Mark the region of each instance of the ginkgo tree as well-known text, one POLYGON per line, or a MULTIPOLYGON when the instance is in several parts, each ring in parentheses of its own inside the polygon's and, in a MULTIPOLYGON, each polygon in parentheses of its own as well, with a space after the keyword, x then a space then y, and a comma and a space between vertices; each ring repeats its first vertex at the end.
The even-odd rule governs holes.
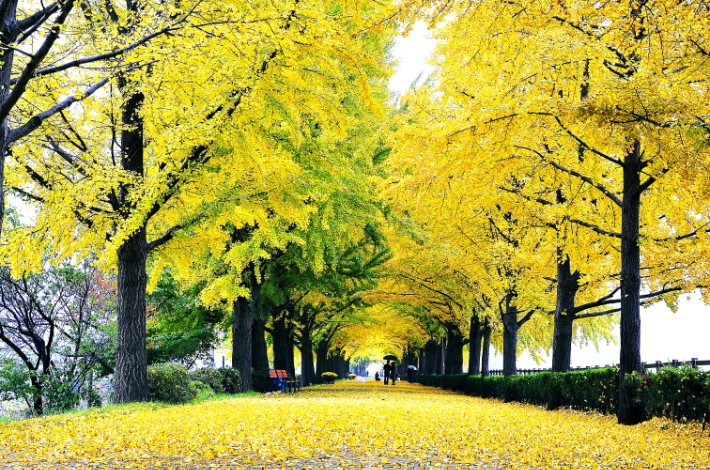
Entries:
MULTIPOLYGON (((480 2, 472 9, 466 4, 445 4, 447 23, 441 30, 439 93, 458 117, 441 129, 448 141, 469 142, 479 168, 515 175, 521 166, 547 166, 554 178, 568 178, 584 184, 597 195, 576 206, 566 219, 599 234, 616 237, 620 264, 620 323, 621 329, 620 384, 627 373, 640 372, 640 308, 642 283, 661 291, 669 272, 680 273, 680 288, 686 290, 702 284, 687 257, 672 255, 673 250, 689 250, 688 239, 704 245, 707 210, 704 184, 707 155, 706 135, 707 101, 699 98, 707 91, 708 9, 703 2, 632 1, 619 3, 561 2, 480 2), (601 220, 587 210, 596 203, 614 208, 601 220), (643 279, 641 265, 654 268, 655 275, 643 279), (683 258, 687 264, 671 266, 663 261, 683 258)), ((624 386, 620 386, 618 422, 631 425, 645 419, 643 409, 631 399, 624 386)), ((588 251, 569 245, 565 253, 585 255, 588 251)))
MULTIPOLYGON (((112 81, 107 93, 88 103, 82 112, 51 121, 43 141, 26 141, 14 167, 12 184, 37 202, 40 208, 33 233, 17 234, 13 247, 19 247, 37 232, 61 255, 97 250, 104 261, 118 267, 119 330, 115 401, 122 402, 148 399, 145 366, 145 296, 148 255, 173 240, 176 234, 203 219, 206 206, 224 207, 222 196, 238 199, 240 186, 267 173, 283 177, 295 169, 289 155, 273 136, 277 128, 291 134, 291 138, 303 139, 307 121, 320 126, 323 133, 339 135, 348 124, 341 111, 343 89, 377 107, 369 92, 368 72, 379 66, 368 48, 381 37, 368 31, 373 21, 380 21, 386 5, 360 5, 327 1, 316 4, 237 1, 224 4, 210 1, 166 10, 164 14, 146 4, 131 3, 128 11, 115 13, 110 7, 104 12, 106 28, 92 28, 93 37, 125 44, 157 20, 168 21, 189 13, 200 18, 186 34, 165 36, 151 47, 136 49, 124 60, 147 66, 112 81)), ((252 207, 245 207, 238 225, 251 217, 252 207)), ((294 200, 273 200, 287 211, 294 200)), ((212 241, 225 235, 213 233, 212 241)))

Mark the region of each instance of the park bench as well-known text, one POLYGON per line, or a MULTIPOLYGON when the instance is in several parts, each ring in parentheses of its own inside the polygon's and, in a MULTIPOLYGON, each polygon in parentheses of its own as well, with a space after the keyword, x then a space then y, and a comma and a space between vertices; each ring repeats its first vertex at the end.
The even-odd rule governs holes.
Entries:
POLYGON ((289 377, 286 370, 269 370, 269 384, 271 392, 278 390, 282 392, 294 392, 300 389, 300 383, 296 380, 289 377))

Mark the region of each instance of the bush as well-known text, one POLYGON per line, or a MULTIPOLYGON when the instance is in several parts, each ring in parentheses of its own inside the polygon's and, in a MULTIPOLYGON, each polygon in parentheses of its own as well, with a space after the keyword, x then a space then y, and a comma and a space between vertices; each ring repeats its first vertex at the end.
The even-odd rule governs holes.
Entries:
POLYGON ((666 417, 679 421, 694 420, 705 422, 710 421, 710 373, 688 368, 661 368, 658 373, 639 376, 627 376, 627 382, 637 390, 637 398, 644 402, 648 413, 653 416, 666 417))
POLYGON ((224 393, 224 388, 222 384, 222 376, 217 369, 211 368, 202 368, 189 373, 189 380, 199 382, 210 387, 211 390, 216 393, 224 393))
POLYGON ((221 378, 221 385, 224 393, 231 394, 236 394, 242 392, 242 384, 240 372, 237 369, 222 367, 215 369, 217 373, 221 378))
POLYGON ((207 384, 203 382, 199 381, 193 381, 189 381, 189 385, 191 392, 195 397, 202 398, 206 398, 215 395, 214 390, 207 384))
POLYGON ((30 383, 31 374, 24 365, 19 365, 14 363, 8 359, 0 361, 0 401, 21 400, 31 403, 34 399, 35 388, 30 383))
POLYGON ((59 413, 74 409, 79 405, 80 399, 80 395, 74 385, 74 377, 71 375, 62 375, 49 374, 42 377, 43 395, 43 413, 59 413))
POLYGON ((194 384, 191 388, 187 369, 183 365, 171 363, 162 363, 153 365, 148 368, 148 377, 150 396, 150 401, 162 401, 172 403, 184 403, 194 399, 197 395, 197 390, 194 384))

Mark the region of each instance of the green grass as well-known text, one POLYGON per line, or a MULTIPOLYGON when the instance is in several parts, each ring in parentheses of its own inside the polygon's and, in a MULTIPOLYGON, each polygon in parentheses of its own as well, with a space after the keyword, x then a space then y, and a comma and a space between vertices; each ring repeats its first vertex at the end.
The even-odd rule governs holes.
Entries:
POLYGON ((13 418, 5 417, 0 417, 0 424, 6 424, 15 421, 13 418))

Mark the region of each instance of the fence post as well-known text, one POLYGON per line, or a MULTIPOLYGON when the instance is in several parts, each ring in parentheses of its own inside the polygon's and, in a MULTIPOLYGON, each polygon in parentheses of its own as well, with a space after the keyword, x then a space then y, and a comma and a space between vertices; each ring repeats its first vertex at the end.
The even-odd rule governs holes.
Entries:
POLYGON ((663 366, 661 361, 656 361, 656 372, 658 373, 662 367, 663 366))
POLYGON ((677 367, 679 366, 678 361, 677 359, 673 359, 672 362, 672 367, 677 367))
POLYGON ((697 365, 698 359, 699 358, 691 358, 691 367, 694 369, 698 369, 698 363, 697 365))

